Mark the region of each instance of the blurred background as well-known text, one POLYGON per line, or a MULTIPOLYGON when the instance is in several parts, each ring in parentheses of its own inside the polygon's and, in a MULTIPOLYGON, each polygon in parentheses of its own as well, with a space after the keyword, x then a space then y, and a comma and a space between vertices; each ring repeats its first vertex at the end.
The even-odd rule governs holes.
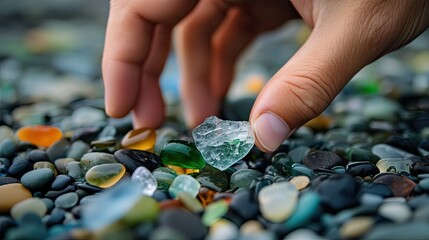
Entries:
MULTIPOLYGON (((93 113, 94 123, 103 113, 103 88, 100 65, 104 40, 105 27, 107 22, 109 2, 96 0, 40 0, 36 1, 24 0, 0 0, 0 124, 17 125, 55 123, 60 125, 63 129, 71 128, 69 115, 76 112, 77 108, 87 107, 80 116, 93 113)), ((243 55, 237 67, 236 79, 229 94, 226 106, 232 118, 241 119, 246 118, 252 102, 264 83, 298 48, 305 40, 310 32, 300 21, 289 23, 282 28, 260 37, 243 55), (244 105, 240 114, 233 110, 244 105)), ((353 94, 378 95, 393 97, 413 92, 429 95, 429 30, 404 48, 388 55, 370 65, 358 73, 338 98, 353 94)), ((181 120, 178 90, 179 72, 173 47, 161 80, 161 84, 168 107, 166 112, 170 118, 181 120)), ((328 111, 342 106, 333 104, 328 111)))

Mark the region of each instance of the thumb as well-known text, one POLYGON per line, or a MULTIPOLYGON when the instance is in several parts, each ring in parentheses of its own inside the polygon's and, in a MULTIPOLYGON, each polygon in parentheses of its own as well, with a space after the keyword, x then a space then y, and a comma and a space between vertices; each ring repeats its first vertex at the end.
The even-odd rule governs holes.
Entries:
MULTIPOLYGON (((257 147, 266 152, 271 152, 277 149, 281 143, 293 133, 296 129, 323 112, 354 74, 376 57, 367 55, 368 50, 364 41, 354 40, 357 38, 334 33, 330 30, 324 31, 315 27, 310 37, 300 49, 271 79, 265 86, 259 95, 253 107, 250 117, 250 122, 255 133, 257 147)), ((330 29, 336 29, 332 25, 330 29)))

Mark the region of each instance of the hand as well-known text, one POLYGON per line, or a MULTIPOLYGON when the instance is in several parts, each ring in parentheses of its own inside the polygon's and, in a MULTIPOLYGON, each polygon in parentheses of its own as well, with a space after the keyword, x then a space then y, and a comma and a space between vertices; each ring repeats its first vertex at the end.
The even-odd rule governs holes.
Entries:
POLYGON ((355 73, 374 60, 410 42, 429 26, 429 2, 422 0, 405 1, 399 0, 326 1, 280 0, 201 0, 197 3, 193 0, 141 0, 131 1, 112 0, 103 63, 103 72, 106 89, 106 108, 109 115, 119 117, 133 110, 136 127, 144 126, 157 127, 163 122, 163 105, 158 80, 167 55, 172 27, 186 16, 178 27, 178 49, 182 71, 182 93, 188 125, 193 128, 208 116, 218 114, 219 102, 225 95, 232 79, 234 63, 243 49, 260 33, 274 28, 299 15, 313 30, 308 40, 299 50, 270 80, 259 95, 250 115, 250 121, 257 137, 256 145, 264 151, 273 151, 296 129, 323 111, 355 73))

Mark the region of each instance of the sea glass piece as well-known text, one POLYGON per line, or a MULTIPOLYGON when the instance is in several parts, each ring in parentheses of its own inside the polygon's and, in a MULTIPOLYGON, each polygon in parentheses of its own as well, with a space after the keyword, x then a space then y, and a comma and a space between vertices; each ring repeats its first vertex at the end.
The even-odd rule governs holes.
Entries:
POLYGON ((202 124, 195 128, 192 133, 197 148, 201 153, 208 164, 220 170, 224 170, 233 165, 247 155, 252 148, 255 142, 254 135, 249 123, 245 121, 236 121, 222 120, 214 116, 211 116, 205 120, 202 124))
POLYGON ((164 148, 160 154, 161 161, 166 165, 172 165, 184 168, 193 169, 201 169, 205 166, 205 162, 203 157, 200 152, 196 148, 194 143, 186 141, 178 140, 171 140, 164 148))
POLYGON ((171 185, 169 189, 169 192, 172 197, 177 197, 180 192, 186 192, 192 196, 192 197, 196 197, 198 195, 200 187, 200 183, 195 179, 192 177, 188 175, 178 175, 174 180, 171 185))
POLYGON ((50 146, 57 141, 62 138, 62 134, 61 130, 55 127, 49 126, 38 125, 34 126, 28 126, 22 127, 18 130, 16 134, 20 141, 27 142, 29 142, 35 145, 42 147, 48 147, 50 146))
POLYGON ((157 180, 155 177, 147 168, 140 166, 133 173, 131 179, 133 179, 131 180, 140 184, 141 188, 142 195, 150 196, 154 193, 157 188, 157 180))
POLYGON ((128 132, 123 138, 121 142, 122 147, 124 148, 140 150, 148 151, 153 152, 154 144, 155 146, 156 137, 156 133, 153 129, 149 128, 138 128, 140 129, 135 129, 128 132))

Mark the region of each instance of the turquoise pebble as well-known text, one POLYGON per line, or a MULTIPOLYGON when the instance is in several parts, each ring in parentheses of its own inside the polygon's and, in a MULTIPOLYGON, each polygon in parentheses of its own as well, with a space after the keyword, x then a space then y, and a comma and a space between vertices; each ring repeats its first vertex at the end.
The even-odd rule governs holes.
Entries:
POLYGON ((309 177, 311 179, 313 179, 315 176, 314 171, 305 166, 301 164, 297 163, 296 163, 292 165, 291 173, 293 177, 294 176, 303 175, 309 177))
POLYGON ((201 187, 199 182, 195 179, 192 177, 188 175, 178 175, 174 180, 169 188, 169 193, 174 199, 181 192, 185 192, 189 193, 192 197, 196 197, 198 195, 200 187, 201 187))
POLYGON ((320 212, 321 208, 320 206, 321 200, 318 194, 308 191, 301 195, 298 201, 297 207, 295 211, 292 215, 284 224, 287 229, 294 229, 299 227, 306 226, 313 218, 316 215, 320 212))

